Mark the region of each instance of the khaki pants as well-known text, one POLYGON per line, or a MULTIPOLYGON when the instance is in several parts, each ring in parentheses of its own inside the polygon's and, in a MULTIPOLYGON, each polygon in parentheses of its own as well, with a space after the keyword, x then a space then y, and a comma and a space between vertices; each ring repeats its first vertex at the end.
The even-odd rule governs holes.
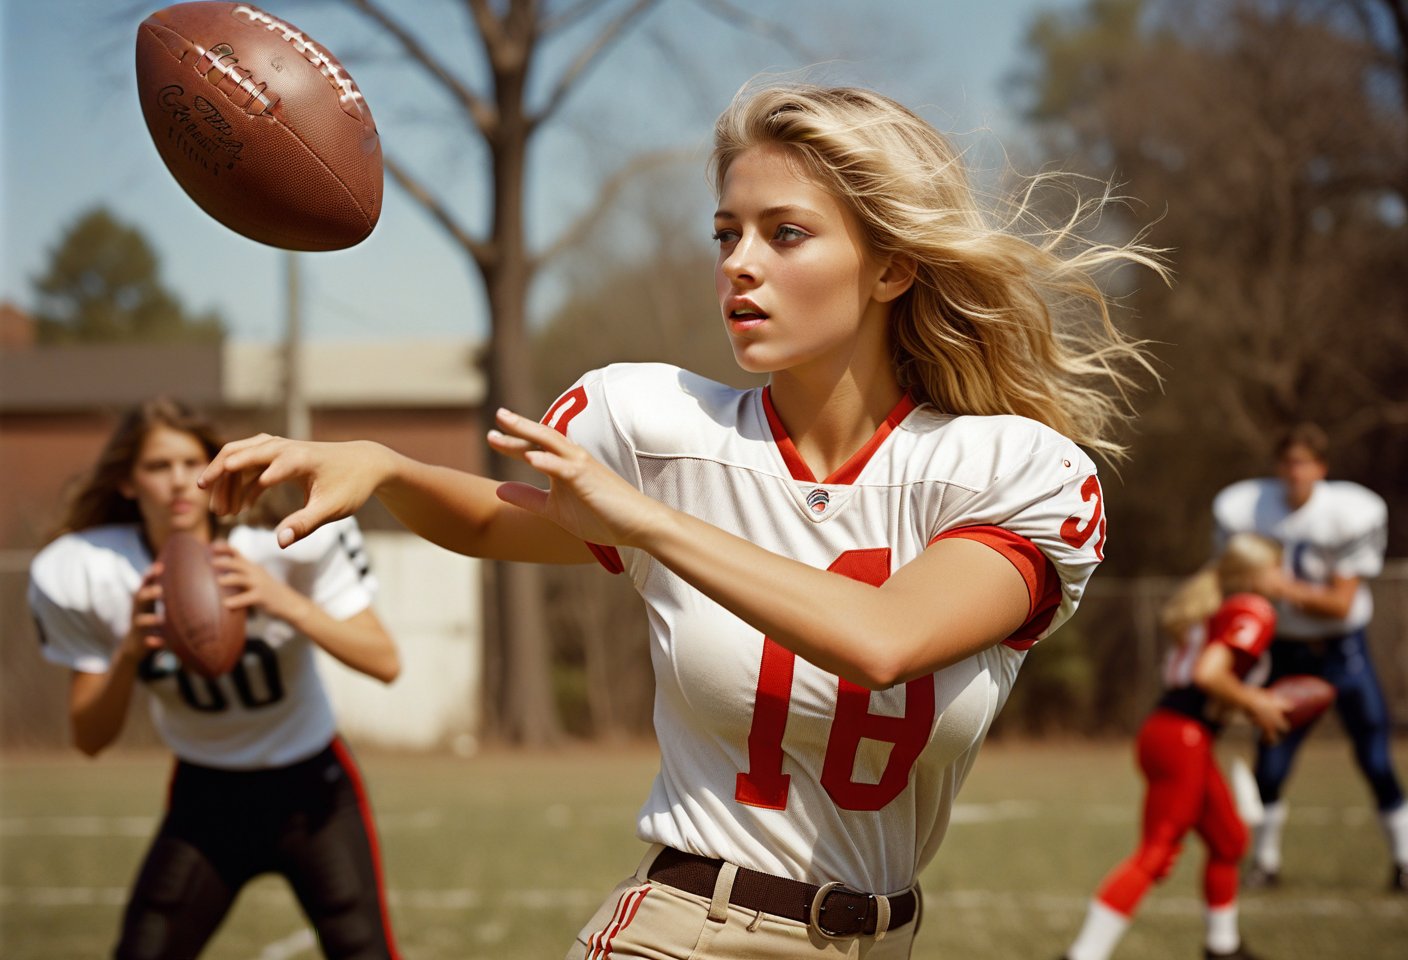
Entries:
POLYGON ((908 960, 920 917, 885 934, 829 939, 807 924, 750 910, 728 903, 732 874, 726 869, 720 875, 720 883, 712 900, 645 879, 660 847, 651 848, 635 875, 619 884, 579 934, 565 960, 597 960, 604 957, 649 960, 782 960, 786 958, 821 957, 850 960, 908 960))

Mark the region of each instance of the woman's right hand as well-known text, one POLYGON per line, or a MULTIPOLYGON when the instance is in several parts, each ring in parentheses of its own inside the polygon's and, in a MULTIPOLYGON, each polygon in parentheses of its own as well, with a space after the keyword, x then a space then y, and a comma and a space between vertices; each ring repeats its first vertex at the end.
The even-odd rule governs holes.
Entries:
POLYGON ((1264 688, 1250 687, 1247 691, 1247 698, 1244 709, 1254 725, 1260 729, 1267 743, 1274 743, 1289 730, 1290 726, 1286 712, 1293 706, 1281 696, 1264 688))
POLYGON ((154 562, 146 571, 138 588, 133 597, 132 614, 128 632, 123 639, 120 654, 139 663, 149 652, 164 646, 164 618, 156 609, 162 595, 160 579, 163 568, 161 562, 154 562))
POLYGON ((386 447, 369 441, 333 442, 296 441, 266 434, 226 444, 203 472, 197 483, 212 492, 211 509, 222 516, 237 513, 253 504, 263 492, 283 482, 295 482, 305 493, 305 505, 279 522, 277 534, 280 545, 286 547, 330 521, 349 516, 359 509, 391 475, 393 454, 386 447))

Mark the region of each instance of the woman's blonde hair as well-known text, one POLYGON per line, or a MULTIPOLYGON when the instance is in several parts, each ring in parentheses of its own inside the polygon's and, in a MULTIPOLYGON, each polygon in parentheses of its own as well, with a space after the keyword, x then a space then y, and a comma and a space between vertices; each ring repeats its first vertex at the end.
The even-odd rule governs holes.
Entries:
POLYGON ((1033 189, 1051 176, 1033 177, 1007 225, 993 225, 978 205, 960 154, 928 123, 898 103, 868 90, 792 84, 743 90, 716 122, 711 172, 718 193, 733 160, 751 147, 776 143, 791 148, 818 182, 857 214, 873 252, 881 256, 905 255, 917 262, 916 282, 893 306, 891 334, 899 383, 918 400, 956 414, 1017 414, 1032 418, 1107 456, 1121 457, 1124 448, 1110 436, 1115 425, 1131 416, 1126 398, 1133 381, 1122 368, 1129 361, 1151 372, 1141 343, 1122 335, 1111 322, 1105 296, 1091 274, 1099 268, 1133 262, 1167 276, 1156 251, 1137 242, 1116 246, 1086 241, 1075 234, 1080 223, 1112 199, 1082 205, 1059 229, 1037 225, 1033 239, 1017 235, 1012 225, 1033 220, 1033 189))
POLYGON ((1258 584, 1258 575, 1271 567, 1280 566, 1282 559, 1282 547, 1274 540, 1257 534, 1244 532, 1231 535, 1217 561, 1216 571, 1219 583, 1224 594, 1255 592, 1258 584))
POLYGON ((1258 575, 1269 567, 1280 566, 1283 551, 1275 540, 1253 533, 1236 533, 1231 536, 1217 557, 1192 576, 1183 581, 1161 608, 1159 616, 1160 626, 1171 636, 1181 639, 1190 628, 1207 620, 1218 608, 1226 596, 1246 592, 1256 592, 1258 575))
POLYGON ((1186 637, 1189 629, 1204 622, 1216 611, 1222 600, 1216 569, 1206 567, 1182 582, 1161 608, 1159 614, 1159 625, 1169 636, 1180 642, 1186 637))

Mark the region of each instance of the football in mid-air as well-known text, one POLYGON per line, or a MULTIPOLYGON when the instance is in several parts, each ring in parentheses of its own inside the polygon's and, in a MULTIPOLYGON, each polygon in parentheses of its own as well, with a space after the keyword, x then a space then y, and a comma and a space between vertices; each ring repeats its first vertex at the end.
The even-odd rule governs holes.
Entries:
POLYGON ((1285 716, 1292 729, 1300 728, 1316 719, 1332 705, 1336 697, 1336 690, 1334 686, 1317 676, 1303 674, 1286 676, 1269 685, 1268 689, 1292 704, 1285 716))
POLYGON ((379 138, 371 114, 356 84, 332 54, 290 24, 245 3, 193 2, 173 5, 153 13, 139 26, 136 47, 136 74, 140 107, 159 154, 180 186, 210 216, 246 237, 284 249, 316 251, 347 248, 368 237, 377 222, 382 204, 383 164, 379 138))
POLYGON ((165 626, 164 635, 167 646, 188 669, 208 677, 220 676, 232 669, 242 654, 245 643, 245 610, 228 610, 222 602, 226 594, 217 580, 210 546, 189 533, 177 532, 169 537, 158 558, 163 567, 160 577, 165 626))

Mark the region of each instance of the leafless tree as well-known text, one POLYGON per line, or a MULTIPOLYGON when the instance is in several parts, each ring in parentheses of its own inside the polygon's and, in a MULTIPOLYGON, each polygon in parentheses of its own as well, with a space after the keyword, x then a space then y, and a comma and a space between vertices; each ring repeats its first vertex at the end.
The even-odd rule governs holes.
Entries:
MULTIPOLYGON (((1092 0, 1082 10, 1044 16, 1030 34, 1036 67, 1023 82, 1031 117, 1045 131, 1049 149, 1096 177, 1112 177, 1144 205, 1136 214, 1158 220, 1153 239, 1171 248, 1177 281, 1171 292, 1148 286, 1131 299, 1169 374, 1163 395, 1146 398, 1134 462, 1123 470, 1125 484, 1111 491, 1113 528, 1140 532, 1124 545, 1112 536, 1112 554, 1142 568, 1186 567, 1207 551, 1205 510, 1188 515, 1171 504, 1205 502, 1219 485, 1264 466, 1274 434, 1295 419, 1320 420, 1345 452, 1335 466, 1392 496, 1398 489, 1408 412, 1402 385, 1408 374, 1408 286, 1402 264, 1408 261, 1404 171, 1408 169, 1408 116, 1395 78, 1385 85, 1383 65, 1401 58, 1402 40, 1390 28, 1365 29, 1341 7, 1315 0, 1189 0, 1092 0)), ((1402 8, 1403 3, 1363 0, 1358 8, 1402 8)))

